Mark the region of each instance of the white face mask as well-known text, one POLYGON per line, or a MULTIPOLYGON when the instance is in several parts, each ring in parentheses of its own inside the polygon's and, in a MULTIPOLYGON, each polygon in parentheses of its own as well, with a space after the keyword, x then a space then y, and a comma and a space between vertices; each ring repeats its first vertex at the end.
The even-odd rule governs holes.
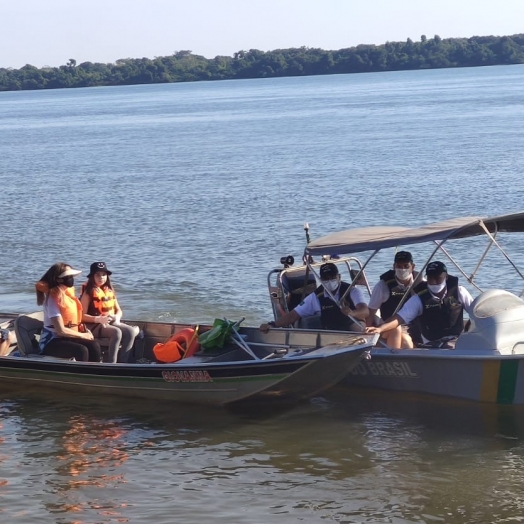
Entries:
POLYGON ((440 284, 430 285, 429 283, 428 286, 427 286, 430 292, 434 293, 432 294, 437 294, 441 292, 445 289, 446 285, 446 281, 445 281, 440 284))
POLYGON ((325 289, 332 293, 336 292, 339 286, 339 282, 337 278, 333 280, 326 281, 322 281, 322 285, 323 285, 325 289))
POLYGON ((402 281, 404 281, 410 279, 411 275, 411 271, 410 269, 406 269, 396 268, 395 271, 396 278, 402 281))

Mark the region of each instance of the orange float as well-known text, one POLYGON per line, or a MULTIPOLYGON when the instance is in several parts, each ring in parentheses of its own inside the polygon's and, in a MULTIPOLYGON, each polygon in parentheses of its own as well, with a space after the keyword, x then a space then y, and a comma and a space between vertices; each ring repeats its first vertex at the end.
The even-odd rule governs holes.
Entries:
POLYGON ((153 348, 153 352, 157 361, 165 363, 172 363, 192 355, 201 348, 198 339, 198 325, 196 329, 190 328, 185 328, 172 335, 168 341, 164 343, 157 343, 153 348))

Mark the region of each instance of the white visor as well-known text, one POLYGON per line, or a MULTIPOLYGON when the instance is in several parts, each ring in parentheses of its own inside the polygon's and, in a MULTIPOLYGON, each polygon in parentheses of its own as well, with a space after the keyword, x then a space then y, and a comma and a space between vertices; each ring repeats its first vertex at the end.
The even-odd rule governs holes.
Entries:
POLYGON ((68 269, 61 273, 58 277, 59 278, 64 278, 68 276, 77 276, 81 274, 82 272, 83 271, 72 269, 74 268, 68 268, 68 269))

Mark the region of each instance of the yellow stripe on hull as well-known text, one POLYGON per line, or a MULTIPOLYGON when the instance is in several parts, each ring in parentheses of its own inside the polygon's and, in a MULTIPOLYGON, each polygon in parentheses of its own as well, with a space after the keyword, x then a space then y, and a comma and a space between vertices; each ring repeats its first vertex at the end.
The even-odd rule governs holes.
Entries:
POLYGON ((480 392, 480 401, 493 402, 497 401, 500 372, 500 361, 493 360, 483 362, 482 381, 480 392))

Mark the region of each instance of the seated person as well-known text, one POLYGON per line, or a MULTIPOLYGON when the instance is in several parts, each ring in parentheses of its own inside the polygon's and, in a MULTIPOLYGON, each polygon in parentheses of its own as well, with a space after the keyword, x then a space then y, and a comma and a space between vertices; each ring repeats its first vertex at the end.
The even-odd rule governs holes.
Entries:
POLYGON ((415 287, 416 294, 409 299, 400 310, 391 320, 377 327, 369 327, 365 329, 369 333, 385 333, 403 324, 408 324, 416 319, 419 325, 424 344, 429 344, 433 347, 441 347, 450 348, 454 347, 452 339, 457 337, 463 332, 464 326, 463 312, 468 310, 474 299, 464 287, 458 285, 458 278, 447 274, 447 268, 444 263, 436 261, 430 263, 426 269, 427 281, 422 282, 415 287))
MULTIPOLYGON (((401 251, 395 254, 393 268, 381 275, 379 281, 373 288, 368 306, 369 310, 369 315, 366 321, 367 326, 379 325, 389 320, 397 309, 406 292, 412 284, 418 273, 414 271, 415 266, 411 252, 401 251), (375 314, 380 310, 380 318, 375 314)), ((413 348, 413 341, 406 327, 398 326, 397 328, 389 330, 381 334, 381 337, 389 347, 396 348, 413 348)))
POLYGON ((325 263, 320 268, 321 285, 310 294, 295 308, 278 319, 261 325, 260 330, 265 333, 272 327, 284 327, 292 324, 302 318, 319 314, 323 329, 347 331, 363 331, 363 322, 368 315, 368 309, 361 291, 354 286, 345 297, 340 305, 338 303, 346 291, 350 288, 350 284, 342 281, 337 266, 332 263, 325 263))
POLYGON ((120 307, 110 279, 112 272, 108 270, 105 262, 96 262, 91 264, 87 282, 82 286, 81 303, 84 311, 83 320, 96 338, 109 338, 109 348, 107 353, 104 357, 104 361, 112 363, 126 363, 139 330, 138 326, 131 326, 121 323, 122 311, 120 307))
POLYGON ((0 356, 7 356, 10 352, 10 346, 16 342, 16 338, 15 333, 6 329, 0 329, 0 356))
POLYGON ((100 362, 101 356, 100 345, 95 341, 92 332, 82 330, 82 307, 74 291, 74 277, 82 272, 74 269, 69 265, 61 262, 52 265, 35 285, 38 305, 43 305, 44 323, 39 343, 40 353, 45 355, 62 358, 73 358, 78 361, 100 362))

